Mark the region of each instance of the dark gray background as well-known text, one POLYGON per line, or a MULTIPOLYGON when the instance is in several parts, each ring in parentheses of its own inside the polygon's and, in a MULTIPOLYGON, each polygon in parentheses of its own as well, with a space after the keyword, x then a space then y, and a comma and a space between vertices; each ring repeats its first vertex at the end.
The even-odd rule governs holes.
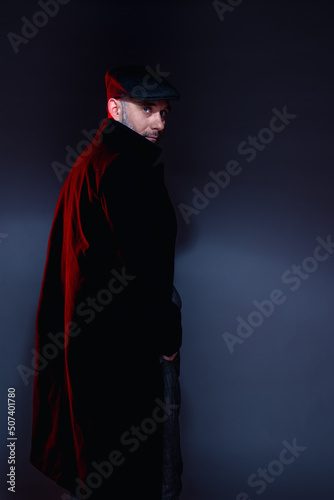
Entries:
POLYGON ((17 500, 60 500, 64 491, 29 465, 32 389, 31 376, 26 386, 18 373, 17 365, 30 366, 34 341, 34 323, 50 226, 61 184, 50 165, 55 161, 65 164, 66 146, 74 148, 85 138, 82 131, 96 128, 105 114, 104 73, 109 67, 129 63, 158 64, 183 96, 179 103, 175 103, 161 144, 166 168, 166 179, 179 222, 175 282, 183 298, 183 341, 181 381, 183 400, 181 419, 184 471, 182 500, 236 500, 242 491, 253 500, 334 500, 333 374, 333 285, 334 255, 319 263, 317 268, 293 290, 281 277, 295 265, 310 265, 317 238, 334 237, 333 218, 333 6, 330 1, 277 1, 244 0, 221 21, 211 1, 173 2, 128 2, 73 0, 59 8, 59 13, 15 54, 6 34, 21 34, 24 15, 30 20, 40 8, 37 2, 4 0, 1 7, 1 194, 0 198, 1 402, 1 499, 13 498, 5 484, 8 469, 6 444, 7 386, 17 388, 17 500), (181 203, 192 205, 193 187, 202 192, 211 179, 208 173, 223 170, 230 159, 238 161, 243 170, 186 224, 177 205, 181 203), (225 331, 235 335, 238 315, 245 319, 256 309, 252 301, 268 299, 275 289, 280 289, 286 298, 231 354, 223 337, 225 331), (297 116, 258 153, 252 162, 237 151, 240 144, 269 125, 274 109, 284 110, 297 116), (247 483, 249 476, 269 467, 275 473, 263 492, 247 483), (304 448, 291 464, 280 466, 277 462, 285 442, 304 448))

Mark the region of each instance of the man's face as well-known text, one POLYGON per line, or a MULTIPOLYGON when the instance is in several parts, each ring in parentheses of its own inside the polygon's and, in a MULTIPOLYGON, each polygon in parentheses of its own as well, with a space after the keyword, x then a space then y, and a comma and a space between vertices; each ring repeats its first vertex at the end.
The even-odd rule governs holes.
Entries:
POLYGON ((120 101, 122 108, 122 112, 118 120, 152 142, 157 144, 159 141, 165 126, 166 117, 171 108, 170 108, 168 100, 149 101, 130 100, 120 101))

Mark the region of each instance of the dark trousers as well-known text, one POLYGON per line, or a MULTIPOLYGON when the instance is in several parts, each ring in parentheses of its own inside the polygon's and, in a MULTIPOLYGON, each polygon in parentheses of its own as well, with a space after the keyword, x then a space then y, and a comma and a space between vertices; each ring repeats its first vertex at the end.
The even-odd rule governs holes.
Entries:
POLYGON ((182 483, 181 479, 183 466, 180 443, 180 439, 179 416, 181 400, 179 379, 180 367, 180 354, 179 352, 173 361, 169 361, 161 359, 164 384, 164 399, 166 403, 171 405, 171 413, 165 423, 163 428, 164 438, 163 467, 163 477, 162 500, 179 500, 179 496, 182 488, 182 483))

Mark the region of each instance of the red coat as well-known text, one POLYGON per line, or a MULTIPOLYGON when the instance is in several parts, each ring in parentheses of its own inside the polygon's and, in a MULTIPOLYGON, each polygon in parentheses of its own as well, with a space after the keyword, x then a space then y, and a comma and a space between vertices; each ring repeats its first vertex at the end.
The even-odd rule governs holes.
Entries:
POLYGON ((146 500, 159 500, 161 488, 162 424, 168 412, 168 404, 164 406, 162 379, 159 360, 161 354, 172 355, 181 345, 181 319, 179 310, 171 301, 173 283, 176 219, 163 179, 163 164, 156 164, 161 148, 122 124, 109 119, 104 122, 93 142, 76 161, 62 188, 56 208, 50 236, 36 323, 36 374, 34 382, 33 423, 31 461, 38 469, 64 487, 75 493, 78 498, 111 498, 128 500, 142 494, 146 500), (78 489, 82 480, 83 490, 78 489))

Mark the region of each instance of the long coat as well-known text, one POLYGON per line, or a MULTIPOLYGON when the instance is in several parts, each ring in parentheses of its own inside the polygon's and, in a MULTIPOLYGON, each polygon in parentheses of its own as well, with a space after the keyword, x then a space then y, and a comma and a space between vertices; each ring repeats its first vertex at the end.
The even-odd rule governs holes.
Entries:
POLYGON ((34 383, 31 461, 35 467, 80 498, 128 500, 143 495, 146 500, 161 498, 162 428, 169 411, 168 402, 164 401, 161 369, 159 358, 161 354, 170 355, 180 349, 182 332, 180 311, 172 301, 176 220, 174 211, 164 183, 163 163, 157 163, 161 148, 117 121, 106 119, 92 142, 75 162, 62 188, 53 219, 36 321, 36 362, 34 383))

